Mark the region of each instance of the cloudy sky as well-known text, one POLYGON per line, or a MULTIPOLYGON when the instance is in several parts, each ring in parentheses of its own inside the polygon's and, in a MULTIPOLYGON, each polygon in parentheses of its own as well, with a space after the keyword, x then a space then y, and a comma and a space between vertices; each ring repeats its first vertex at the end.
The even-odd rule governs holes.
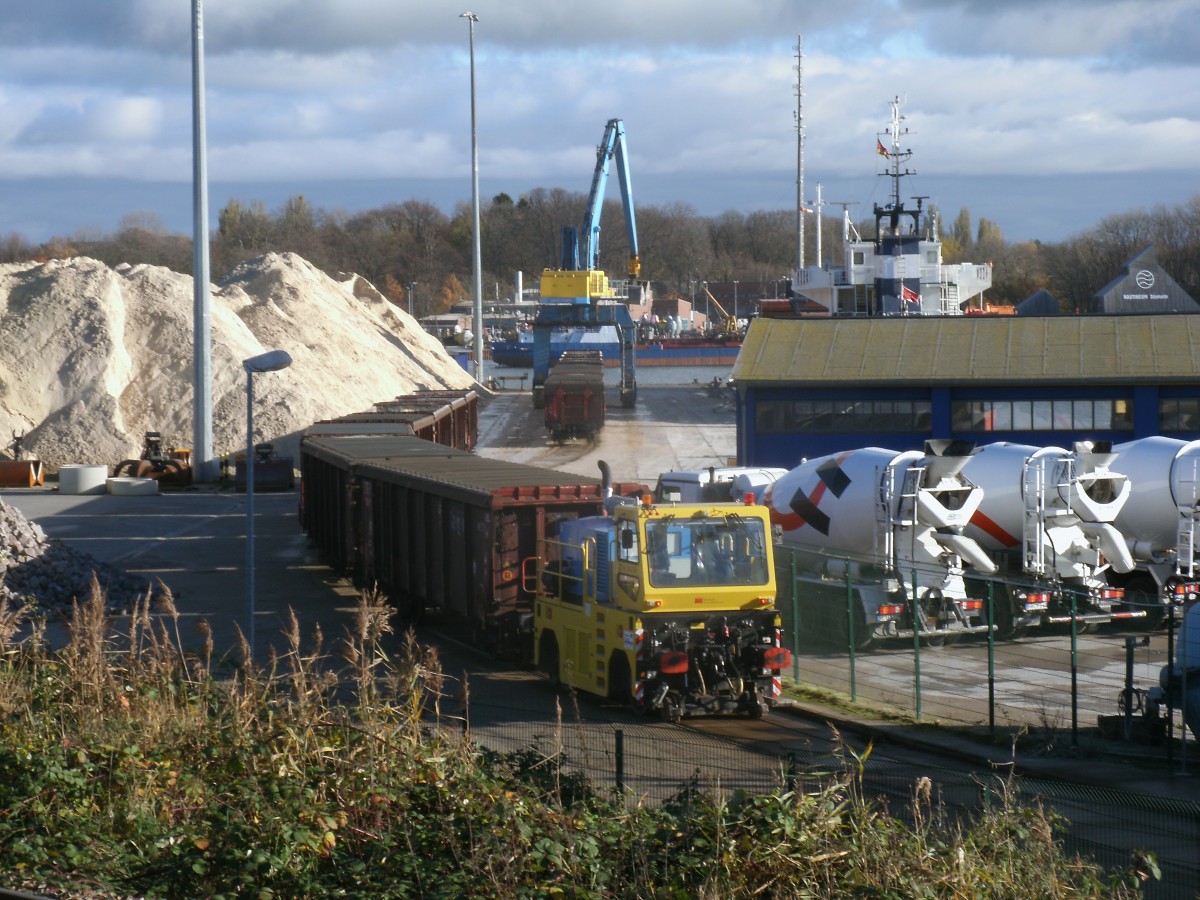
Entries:
MULTIPOLYGON (((319 208, 352 212, 410 199, 430 200, 448 212, 471 199, 470 94, 467 7, 474 11, 480 177, 483 198, 542 186, 586 193, 606 120, 625 120, 637 204, 687 203, 700 214, 794 208, 796 198, 796 42, 802 34, 806 179, 808 199, 851 202, 858 218, 888 193, 874 141, 888 123, 890 100, 902 97, 915 176, 906 180, 906 195, 926 195, 951 219, 962 207, 998 223, 1008 239, 1062 240, 1113 213, 1186 203, 1200 191, 1200 0, 613 0, 590 4, 551 0, 205 0, 203 7, 211 219, 228 199, 260 200, 272 211, 297 193, 319 208)), ((32 239, 113 232, 126 214, 151 213, 168 231, 191 232, 192 112, 191 20, 194 0, 39 0, 0 20, 0 232, 32 239)))

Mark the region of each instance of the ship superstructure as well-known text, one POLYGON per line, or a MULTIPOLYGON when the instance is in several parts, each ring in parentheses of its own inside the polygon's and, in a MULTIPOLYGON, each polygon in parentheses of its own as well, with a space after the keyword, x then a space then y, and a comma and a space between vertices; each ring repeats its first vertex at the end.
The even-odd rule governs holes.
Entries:
POLYGON ((891 102, 891 121, 877 139, 876 153, 886 160, 886 171, 880 174, 891 179, 892 187, 888 203, 874 205, 875 240, 863 240, 851 222, 848 205, 843 208, 843 266, 827 266, 821 263, 793 270, 791 285, 793 308, 798 312, 844 316, 962 315, 991 284, 991 264, 944 265, 937 223, 931 216, 923 218, 925 197, 912 197, 909 205, 901 196, 902 179, 916 173, 907 167, 913 151, 902 147, 901 140, 908 132, 900 111, 901 102, 898 97, 891 102))

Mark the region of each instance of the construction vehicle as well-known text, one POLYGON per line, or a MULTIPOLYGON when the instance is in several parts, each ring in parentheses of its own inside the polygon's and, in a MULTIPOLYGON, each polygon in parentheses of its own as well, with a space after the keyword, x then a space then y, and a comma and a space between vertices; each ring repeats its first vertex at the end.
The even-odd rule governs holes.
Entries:
MULTIPOLYGON (((254 446, 254 489, 259 492, 290 491, 295 487, 295 474, 293 457, 287 456, 280 456, 271 442, 260 442, 254 446)), ((243 453, 238 455, 234 481, 235 490, 247 491, 249 459, 243 453)))
POLYGON ((977 543, 962 532, 983 499, 983 491, 962 474, 974 446, 968 442, 928 440, 924 452, 864 448, 805 461, 770 485, 763 495, 781 544, 777 550, 781 565, 790 567, 800 622, 793 627, 823 635, 841 646, 867 649, 882 639, 915 637, 940 645, 955 636, 988 631, 983 598, 969 594, 963 574, 967 565, 984 574, 995 573, 996 567, 977 543))
POLYGON ((115 466, 114 477, 126 477, 147 478, 156 480, 160 485, 182 487, 192 483, 191 451, 183 448, 165 447, 161 433, 156 431, 145 432, 143 448, 139 458, 123 460, 115 466))
POLYGON ((994 589, 1008 596, 996 598, 996 626, 1001 637, 1018 636, 1031 625, 1075 622, 1081 629, 1113 620, 1145 617, 1145 611, 1124 606, 1124 590, 1109 584, 1107 571, 1123 573, 1133 570, 1133 561, 1123 537, 1113 522, 1132 492, 1130 479, 1111 468, 1116 457, 1109 442, 1077 442, 1072 450, 999 442, 980 447, 967 463, 963 474, 983 488, 983 497, 965 532, 987 550, 1003 576, 994 589))
MULTIPOLYGON (((657 712, 667 722, 686 716, 739 713, 759 718, 781 694, 780 672, 790 664, 790 652, 782 646, 782 622, 775 608, 775 580, 768 510, 761 506, 743 503, 661 504, 647 494, 640 501, 623 498, 606 502, 607 514, 560 522, 557 540, 545 540, 542 553, 525 567, 523 580, 535 588, 535 663, 553 682, 629 705, 639 713, 657 712)), ((607 467, 601 464, 605 485, 612 483, 607 467)))
POLYGON ((23 444, 26 434, 14 432, 9 447, 12 459, 0 459, 0 487, 6 488, 29 487, 36 487, 44 484, 44 468, 40 460, 25 460, 23 444))
POLYGON ((593 329, 608 325, 615 326, 620 336, 621 350, 620 401, 625 408, 636 404, 635 346, 638 331, 629 312, 628 303, 640 304, 649 298, 649 283, 640 279, 641 263, 638 248, 634 207, 623 121, 616 118, 608 120, 601 145, 597 148, 597 160, 584 214, 582 230, 572 226, 564 226, 560 269, 545 269, 541 277, 539 309, 533 324, 533 403, 538 409, 544 405, 544 386, 551 363, 551 333, 560 327, 593 329), (619 299, 605 272, 599 269, 599 244, 601 215, 610 161, 616 157, 630 254, 627 293, 623 302, 619 299))
POLYGON ((730 315, 709 289, 705 286, 704 291, 711 306, 715 306, 720 315, 720 319, 715 319, 709 316, 709 327, 715 334, 736 337, 742 337, 742 330, 736 317, 730 315))
POLYGON ((1171 614, 1179 618, 1185 605, 1200 597, 1200 549, 1197 545, 1197 519, 1200 515, 1200 441, 1187 441, 1161 436, 1153 436, 1116 445, 1112 448, 1117 455, 1110 468, 1134 480, 1135 486, 1129 499, 1117 514, 1115 522, 1133 556, 1134 569, 1127 574, 1110 573, 1110 582, 1124 588, 1127 606, 1147 609, 1147 625, 1158 626, 1171 614))

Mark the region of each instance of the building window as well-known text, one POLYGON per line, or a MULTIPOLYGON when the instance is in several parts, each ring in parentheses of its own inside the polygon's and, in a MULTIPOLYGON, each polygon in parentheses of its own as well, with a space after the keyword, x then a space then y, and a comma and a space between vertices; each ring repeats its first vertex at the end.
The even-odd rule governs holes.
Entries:
POLYGON ((1200 431, 1200 400, 1194 399, 1178 399, 1171 398, 1160 400, 1159 407, 1160 432, 1191 432, 1200 431))
MULTIPOLYGON (((994 432, 1107 430, 1128 431, 1133 429, 1132 402, 1124 399, 1038 399, 1040 400, 956 401, 952 404, 952 429, 957 432, 989 433, 994 432)), ((1193 408, 1200 407, 1200 401, 1164 401, 1160 406, 1160 418, 1166 431, 1168 416, 1178 416, 1177 412, 1168 410, 1166 403, 1194 403, 1193 408)), ((1194 420, 1200 426, 1200 414, 1194 420)))
POLYGON ((759 433, 770 434, 809 433, 840 433, 853 434, 931 432, 931 404, 927 401, 891 400, 832 401, 824 400, 760 400, 756 405, 756 428, 759 433))

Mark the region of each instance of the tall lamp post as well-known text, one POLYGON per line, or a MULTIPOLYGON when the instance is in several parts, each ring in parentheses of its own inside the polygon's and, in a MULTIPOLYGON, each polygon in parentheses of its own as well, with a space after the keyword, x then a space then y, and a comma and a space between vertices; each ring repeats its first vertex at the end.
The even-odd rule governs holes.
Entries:
POLYGON ((254 657, 255 635, 254 623, 255 609, 254 578, 255 559, 254 554, 254 463, 255 455, 253 418, 254 400, 253 387, 255 374, 281 370, 291 365, 292 359, 286 351, 274 350, 242 361, 247 375, 247 434, 246 473, 246 637, 250 650, 250 660, 254 657))
POLYGON ((738 280, 733 280, 733 316, 736 328, 739 319, 738 314, 738 280))
POLYGON ((473 243, 472 265, 473 281, 473 339, 474 375, 477 382, 483 383, 483 326, 482 303, 482 279, 480 237, 480 211, 475 77, 474 26, 479 18, 472 12, 466 11, 459 16, 468 20, 469 28, 471 114, 472 178, 472 221, 473 243))
POLYGON ((408 289, 408 312, 411 317, 414 313, 414 298, 415 288, 419 282, 409 282, 408 289))

